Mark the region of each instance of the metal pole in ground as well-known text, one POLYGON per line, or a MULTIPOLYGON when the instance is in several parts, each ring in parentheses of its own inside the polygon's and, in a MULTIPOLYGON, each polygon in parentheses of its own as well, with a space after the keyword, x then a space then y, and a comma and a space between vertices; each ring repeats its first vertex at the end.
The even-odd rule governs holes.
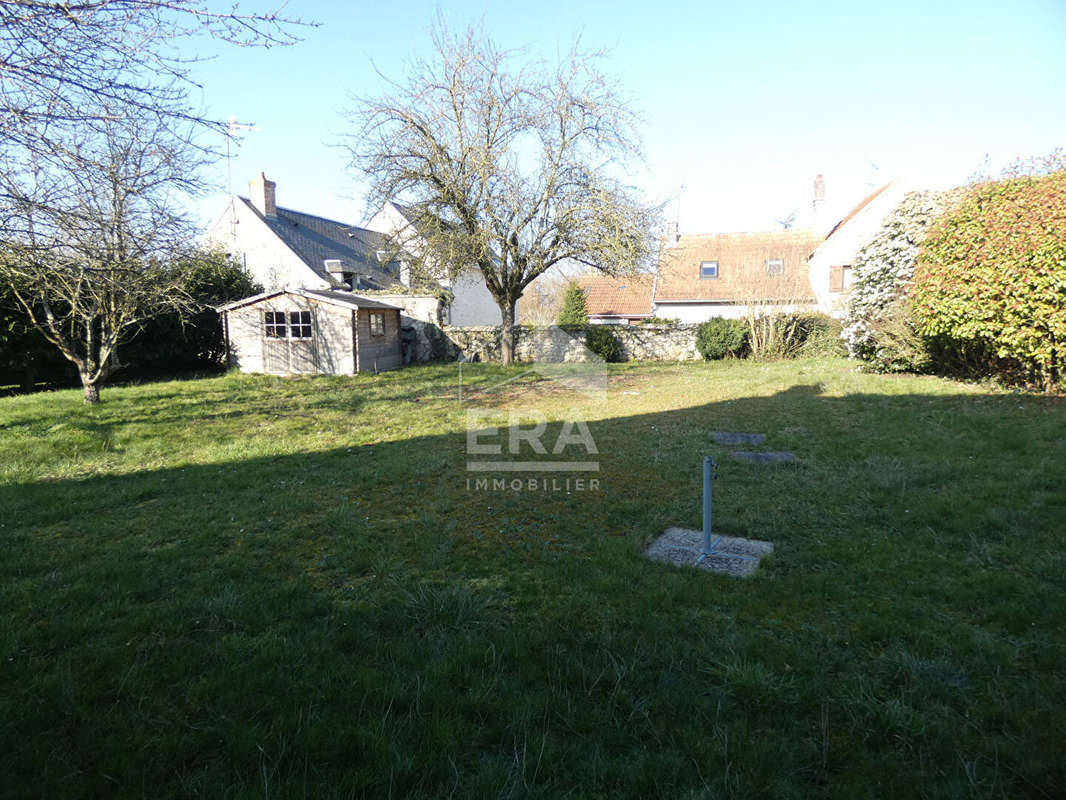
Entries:
POLYGON ((712 496, 713 464, 712 457, 706 454, 703 458, 703 546, 701 556, 711 555, 712 549, 712 496))

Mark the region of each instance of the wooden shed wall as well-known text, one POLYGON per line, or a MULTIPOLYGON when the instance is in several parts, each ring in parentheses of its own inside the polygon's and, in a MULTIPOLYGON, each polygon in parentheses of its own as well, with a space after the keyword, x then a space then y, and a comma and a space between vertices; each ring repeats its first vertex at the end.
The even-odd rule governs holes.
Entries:
POLYGON ((244 372, 275 374, 317 373, 326 374, 351 374, 355 372, 355 361, 351 310, 325 303, 320 303, 297 295, 283 294, 227 312, 231 363, 244 372), (313 334, 311 340, 269 340, 265 338, 263 317, 266 311, 283 312, 308 311, 312 313, 313 334))
POLYGON ((356 315, 357 323, 357 369, 361 372, 393 369, 402 366, 402 358, 400 324, 400 312, 396 310, 360 309, 356 315), (370 313, 380 313, 384 315, 384 336, 372 336, 370 330, 370 313))

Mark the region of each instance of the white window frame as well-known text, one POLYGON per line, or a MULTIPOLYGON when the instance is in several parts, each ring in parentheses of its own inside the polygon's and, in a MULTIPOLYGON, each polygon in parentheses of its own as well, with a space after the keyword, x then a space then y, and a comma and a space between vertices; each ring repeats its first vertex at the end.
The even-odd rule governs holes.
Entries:
POLYGON ((767 275, 781 275, 784 271, 784 260, 781 258, 766 258, 766 271, 767 275))
POLYGON ((369 320, 368 320, 370 335, 374 337, 383 337, 385 334, 385 316, 383 312, 369 312, 369 320))
POLYGON ((703 261, 700 264, 700 279, 705 279, 707 280, 719 278, 719 262, 715 260, 703 261), (705 268, 712 265, 713 265, 713 274, 705 274, 705 268))
POLYGON ((289 338, 295 340, 310 340, 313 336, 313 329, 311 311, 290 311, 288 315, 289 327, 289 338))

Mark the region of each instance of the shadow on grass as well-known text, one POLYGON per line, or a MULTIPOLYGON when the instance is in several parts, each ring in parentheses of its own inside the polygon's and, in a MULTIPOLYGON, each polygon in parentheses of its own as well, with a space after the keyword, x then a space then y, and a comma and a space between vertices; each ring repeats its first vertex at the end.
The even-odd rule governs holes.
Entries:
POLYGON ((1066 563, 1061 551, 1063 408, 1053 401, 994 396, 822 395, 818 386, 797 385, 777 394, 589 423, 599 451, 598 491, 564 482, 586 476, 525 474, 523 489, 478 490, 467 471, 466 436, 454 434, 124 475, 0 486, 3 623, 0 627, 0 764, 13 795, 445 795, 747 796, 857 796, 873 785, 886 795, 1053 796, 1066 777, 1056 751, 1066 731, 1063 630, 1066 563), (774 541, 776 554, 748 581, 655 565, 639 557, 644 546, 668 525, 699 526, 699 463, 706 452, 721 463, 715 495, 719 531, 774 541), (780 465, 743 464, 709 439, 715 430, 766 433, 765 449, 795 452, 798 462, 780 465))

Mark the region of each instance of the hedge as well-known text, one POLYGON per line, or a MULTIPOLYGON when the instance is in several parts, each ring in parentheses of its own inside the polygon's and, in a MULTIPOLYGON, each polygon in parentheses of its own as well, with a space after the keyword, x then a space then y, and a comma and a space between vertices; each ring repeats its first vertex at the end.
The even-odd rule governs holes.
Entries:
POLYGON ((1041 177, 1025 177, 981 184, 971 189, 959 206, 939 220, 924 243, 916 265, 912 298, 920 332, 948 350, 977 361, 980 370, 1006 378, 1021 377, 1038 380, 1047 390, 1066 378, 1066 170, 1041 177))

